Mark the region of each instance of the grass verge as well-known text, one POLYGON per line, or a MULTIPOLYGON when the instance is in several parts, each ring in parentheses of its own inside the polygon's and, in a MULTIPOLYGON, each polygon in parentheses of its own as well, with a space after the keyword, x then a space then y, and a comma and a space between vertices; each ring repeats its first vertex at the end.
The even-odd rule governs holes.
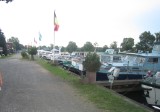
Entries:
POLYGON ((4 59, 12 56, 15 54, 11 54, 11 55, 4 56, 0 56, 0 59, 4 59))
POLYGON ((73 75, 57 66, 53 66, 48 63, 46 63, 48 62, 40 59, 37 59, 37 62, 43 67, 49 71, 53 74, 58 76, 69 82, 72 86, 76 88, 81 95, 87 98, 92 102, 99 108, 105 110, 107 112, 150 112, 148 111, 142 107, 134 105, 129 102, 126 101, 122 98, 111 91, 104 88, 100 86, 92 84, 82 84, 77 76, 73 75))

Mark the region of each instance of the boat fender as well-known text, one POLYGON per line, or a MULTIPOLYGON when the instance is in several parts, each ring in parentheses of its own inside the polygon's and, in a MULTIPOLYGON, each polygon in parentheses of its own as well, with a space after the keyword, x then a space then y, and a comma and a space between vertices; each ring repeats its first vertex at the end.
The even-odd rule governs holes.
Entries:
POLYGON ((113 76, 116 77, 120 76, 119 75, 120 69, 119 68, 115 68, 113 72, 113 76))
POLYGON ((111 73, 112 72, 113 72, 116 67, 112 67, 107 71, 111 73))
POLYGON ((109 72, 109 75, 107 76, 111 75, 115 78, 119 76, 120 69, 115 67, 111 67, 108 72, 109 72))
POLYGON ((156 110, 160 110, 160 107, 156 106, 151 106, 156 110))
POLYGON ((152 87, 145 85, 140 86, 145 90, 152 90, 152 87))

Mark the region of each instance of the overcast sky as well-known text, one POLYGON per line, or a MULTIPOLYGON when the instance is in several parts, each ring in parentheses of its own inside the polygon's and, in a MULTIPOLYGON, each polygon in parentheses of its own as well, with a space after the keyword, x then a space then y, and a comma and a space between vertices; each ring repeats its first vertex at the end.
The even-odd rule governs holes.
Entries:
POLYGON ((160 0, 15 0, 12 2, 7 4, 4 2, 0 2, 0 27, 4 33, 7 39, 11 37, 11 36, 18 37, 21 43, 25 45, 33 43, 35 37, 38 42, 39 32, 40 32, 42 36, 42 40, 39 44, 48 46, 54 43, 53 35, 54 33, 54 28, 53 21, 54 11, 55 9, 58 20, 60 26, 58 31, 55 35, 55 45, 67 47, 69 41, 77 42, 75 43, 79 46, 77 47, 81 47, 88 41, 92 43, 98 42, 99 46, 110 45, 113 41, 117 41, 118 45, 122 44, 123 38, 131 37, 134 38, 136 44, 139 40, 139 35, 145 31, 149 31, 153 34, 160 31, 160 0))

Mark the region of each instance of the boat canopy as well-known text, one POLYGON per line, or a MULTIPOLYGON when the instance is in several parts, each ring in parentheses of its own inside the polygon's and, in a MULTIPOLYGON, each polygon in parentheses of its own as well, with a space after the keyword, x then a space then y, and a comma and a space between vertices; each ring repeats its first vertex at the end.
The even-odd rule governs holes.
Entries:
POLYGON ((106 49, 105 53, 108 54, 115 54, 116 53, 114 49, 106 49))

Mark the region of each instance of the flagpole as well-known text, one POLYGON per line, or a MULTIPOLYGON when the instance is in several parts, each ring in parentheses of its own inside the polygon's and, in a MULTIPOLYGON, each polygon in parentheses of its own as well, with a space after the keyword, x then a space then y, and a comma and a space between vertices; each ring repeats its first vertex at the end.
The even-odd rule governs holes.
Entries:
POLYGON ((54 12, 54 40, 53 53, 54 51, 53 56, 53 60, 55 60, 55 51, 54 53, 55 47, 55 32, 58 31, 59 26, 57 20, 56 14, 55 13, 55 9, 54 12))
MULTIPOLYGON (((55 45, 55 29, 53 35, 54 36, 53 39, 54 39, 53 42, 53 59, 52 59, 54 63, 55 51, 54 53, 55 45)), ((53 23, 54 21, 53 30, 55 27, 55 9, 54 12, 54 18, 53 16, 54 20, 53 23)))
POLYGON ((41 50, 40 46, 41 46, 40 40, 39 42, 39 50, 41 50))
POLYGON ((55 59, 55 50, 54 52, 55 48, 55 29, 54 31, 54 37, 53 50, 53 63, 55 59))

